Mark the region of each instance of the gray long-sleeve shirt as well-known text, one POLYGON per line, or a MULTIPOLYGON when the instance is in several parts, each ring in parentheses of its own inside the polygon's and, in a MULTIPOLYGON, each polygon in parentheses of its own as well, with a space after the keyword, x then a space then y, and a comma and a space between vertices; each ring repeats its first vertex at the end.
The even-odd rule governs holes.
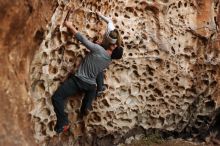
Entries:
POLYGON ((90 84, 96 84, 96 78, 99 72, 103 71, 106 68, 110 65, 111 61, 111 57, 103 47, 88 40, 86 37, 79 33, 77 33, 76 36, 77 40, 79 40, 86 48, 90 50, 89 55, 88 53, 82 61, 78 69, 75 74, 75 76, 76 76, 81 79, 81 80, 90 84))

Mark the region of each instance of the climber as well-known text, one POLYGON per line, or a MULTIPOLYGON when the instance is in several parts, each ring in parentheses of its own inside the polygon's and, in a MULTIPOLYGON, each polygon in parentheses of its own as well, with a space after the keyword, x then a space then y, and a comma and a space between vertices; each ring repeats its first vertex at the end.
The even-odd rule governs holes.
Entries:
MULTIPOLYGON (((90 51, 85 57, 80 64, 78 69, 75 74, 71 75, 71 77, 65 80, 58 88, 55 92, 52 97, 52 102, 57 118, 57 122, 54 128, 54 130, 58 133, 64 132, 68 130, 70 128, 70 124, 69 124, 67 115, 64 111, 64 102, 67 98, 67 97, 75 95, 78 91, 83 91, 85 94, 84 99, 83 97, 82 103, 79 114, 82 116, 86 115, 88 112, 88 110, 91 106, 93 100, 96 96, 96 80, 98 73, 102 72, 104 69, 108 67, 112 60, 113 59, 119 59, 122 57, 123 51, 124 50, 116 48, 116 44, 109 44, 109 47, 104 49, 103 47, 90 41, 84 36, 76 30, 76 28, 70 23, 72 22, 65 21, 65 26, 70 29, 73 34, 73 36, 85 46, 90 51)), ((117 38, 112 38, 115 39, 117 38)))
MULTIPOLYGON (((97 16, 104 20, 107 24, 107 26, 105 34, 104 34, 102 42, 99 44, 105 49, 109 48, 109 45, 114 44, 118 45, 117 46, 116 50, 117 49, 122 50, 123 53, 123 48, 121 47, 122 41, 119 31, 116 29, 111 19, 102 15, 101 13, 97 12, 96 11, 97 16)), ((104 86, 104 73, 102 72, 101 71, 98 75, 96 80, 97 84, 97 96, 101 96, 104 90, 107 88, 105 84, 104 86)), ((120 59, 119 57, 118 59, 120 59)))

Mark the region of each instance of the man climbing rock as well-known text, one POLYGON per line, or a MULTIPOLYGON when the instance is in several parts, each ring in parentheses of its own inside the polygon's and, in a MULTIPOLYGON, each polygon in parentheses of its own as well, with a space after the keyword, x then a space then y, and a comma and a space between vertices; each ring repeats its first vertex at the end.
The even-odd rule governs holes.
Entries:
MULTIPOLYGON (((102 42, 100 43, 101 45, 104 49, 108 49, 111 44, 116 44, 117 46, 116 50, 121 51, 122 54, 123 52, 123 48, 121 47, 122 43, 122 40, 119 31, 115 27, 112 20, 109 18, 105 16, 98 12, 96 14, 103 20, 107 23, 107 27, 103 38, 102 42)), ((97 84, 97 96, 101 96, 103 93, 103 91, 107 88, 105 84, 104 86, 104 73, 102 72, 101 71, 98 75, 96 80, 97 84)), ((122 57, 120 56, 111 56, 115 59, 119 59, 122 57)))
POLYGON ((52 102, 57 118, 57 122, 54 129, 57 133, 59 133, 67 131, 70 127, 68 120, 67 114, 64 111, 64 101, 70 96, 74 96, 77 92, 82 91, 85 93, 80 110, 80 115, 83 116, 91 106, 93 100, 96 96, 96 79, 98 74, 108 67, 112 60, 116 58, 117 59, 122 57, 123 50, 119 49, 115 49, 117 45, 114 43, 115 44, 110 44, 108 48, 104 49, 101 45, 93 43, 75 29, 71 23, 71 22, 66 21, 65 23, 66 27, 70 29, 73 34, 74 37, 79 41, 90 51, 85 57, 80 64, 79 68, 78 69, 75 73, 74 75, 64 81, 58 88, 55 92, 52 97, 52 102))

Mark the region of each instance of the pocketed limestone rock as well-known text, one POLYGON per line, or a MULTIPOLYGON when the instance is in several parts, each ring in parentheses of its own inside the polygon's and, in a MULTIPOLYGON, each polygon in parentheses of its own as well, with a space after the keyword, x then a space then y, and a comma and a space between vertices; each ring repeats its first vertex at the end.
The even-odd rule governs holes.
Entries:
MULTIPOLYGON (((85 122, 85 126, 87 133, 94 133, 99 137, 104 137, 111 134, 124 135, 136 127, 141 127, 146 130, 151 129, 158 129, 167 131, 184 132, 195 135, 193 136, 201 135, 203 131, 208 131, 210 127, 214 122, 217 110, 219 107, 218 89, 219 79, 219 39, 217 17, 219 6, 218 1, 196 0, 167 0, 145 1, 127 1, 115 0, 110 2, 106 0, 100 1, 60 1, 58 6, 45 33, 46 37, 43 41, 39 50, 36 54, 31 66, 32 96, 34 102, 34 106, 31 113, 35 126, 35 135, 37 140, 42 141, 49 137, 53 137, 55 133, 52 128, 56 120, 51 101, 51 95, 71 71, 73 74, 80 62, 87 52, 86 48, 74 39, 63 25, 63 21, 67 14, 68 7, 71 7, 72 11, 67 19, 72 22, 79 30, 91 40, 96 36, 104 33, 105 27, 104 22, 99 21, 96 16, 92 11, 98 11, 112 18, 116 27, 120 32, 123 39, 124 54, 122 59, 117 61, 113 61, 105 74, 105 83, 109 86, 103 96, 99 97, 93 103, 93 108, 85 122)), ((76 111, 79 109, 83 93, 72 97, 68 102, 66 108, 66 110, 73 123, 76 119, 76 111)), ((100 41, 103 38, 99 36, 100 41)))

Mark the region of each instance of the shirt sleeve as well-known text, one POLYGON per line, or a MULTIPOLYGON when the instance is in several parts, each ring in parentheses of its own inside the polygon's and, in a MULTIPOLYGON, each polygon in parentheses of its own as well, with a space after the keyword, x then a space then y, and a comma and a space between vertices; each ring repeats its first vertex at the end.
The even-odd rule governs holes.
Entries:
POLYGON ((101 47, 97 44, 94 43, 89 40, 84 36, 80 33, 78 33, 80 32, 76 33, 76 39, 82 43, 85 47, 91 51, 96 52, 96 51, 100 51, 101 47))
POLYGON ((112 21, 110 23, 109 21, 107 28, 107 32, 109 32, 115 29, 115 27, 112 21))
POLYGON ((105 16, 100 14, 99 16, 107 23, 108 23, 113 20, 109 19, 111 18, 105 17, 105 16))
POLYGON ((106 17, 105 16, 100 14, 99 16, 107 23, 107 32, 109 32, 115 29, 115 27, 112 20, 110 18, 106 17))

